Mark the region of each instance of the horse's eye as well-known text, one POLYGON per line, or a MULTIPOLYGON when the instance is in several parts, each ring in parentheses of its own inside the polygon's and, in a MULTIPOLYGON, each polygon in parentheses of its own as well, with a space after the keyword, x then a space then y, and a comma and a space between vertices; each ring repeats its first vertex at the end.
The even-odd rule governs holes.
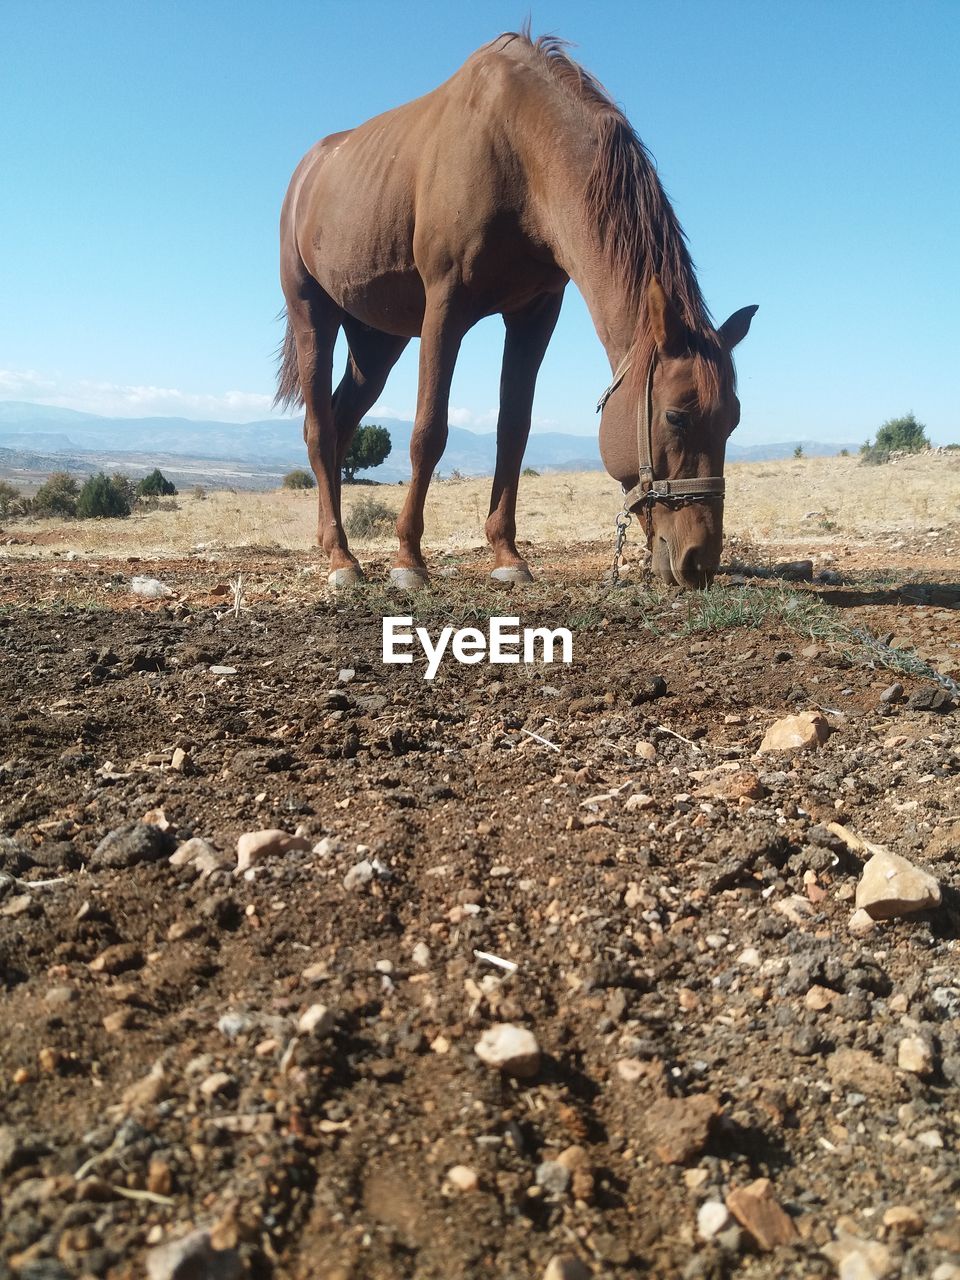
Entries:
POLYGON ((668 423, 675 428, 685 428, 689 422, 689 418, 687 414, 677 410, 667 410, 665 414, 668 423))

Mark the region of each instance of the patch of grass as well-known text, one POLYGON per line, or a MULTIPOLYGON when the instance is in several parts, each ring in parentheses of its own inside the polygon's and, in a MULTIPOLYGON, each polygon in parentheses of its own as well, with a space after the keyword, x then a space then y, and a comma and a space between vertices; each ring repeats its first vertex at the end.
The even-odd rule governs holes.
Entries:
POLYGON ((368 538, 385 534, 391 531, 397 517, 397 512, 369 494, 355 502, 346 517, 345 524, 347 534, 354 538, 368 538))
POLYGON ((749 585, 744 587, 714 586, 706 590, 692 593, 686 599, 686 612, 678 632, 682 636, 741 627, 760 628, 768 624, 780 624, 811 638, 832 638, 839 628, 835 612, 812 593, 789 591, 780 586, 749 585))

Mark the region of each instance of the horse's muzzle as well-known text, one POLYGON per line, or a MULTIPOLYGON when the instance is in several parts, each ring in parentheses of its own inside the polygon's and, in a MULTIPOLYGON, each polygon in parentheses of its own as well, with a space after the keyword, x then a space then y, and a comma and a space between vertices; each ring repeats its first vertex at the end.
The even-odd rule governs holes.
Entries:
POLYGON ((664 538, 655 536, 652 550, 652 569, 666 584, 688 589, 702 589, 712 584, 718 565, 718 558, 713 556, 707 548, 701 545, 691 544, 683 548, 675 548, 664 538))

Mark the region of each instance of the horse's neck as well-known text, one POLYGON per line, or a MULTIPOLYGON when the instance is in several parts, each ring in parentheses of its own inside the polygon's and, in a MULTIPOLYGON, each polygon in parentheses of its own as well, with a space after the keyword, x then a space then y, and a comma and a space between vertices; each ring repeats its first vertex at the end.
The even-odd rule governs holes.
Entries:
POLYGON ((537 167, 542 232, 559 266, 572 279, 583 296, 613 368, 617 367, 634 345, 639 317, 638 292, 631 280, 625 279, 611 268, 596 229, 584 208, 582 194, 586 189, 596 154, 595 123, 574 112, 560 100, 551 104, 559 117, 552 122, 554 137, 569 139, 568 146, 553 146, 545 153, 541 147, 533 157, 525 146, 526 160, 537 167))

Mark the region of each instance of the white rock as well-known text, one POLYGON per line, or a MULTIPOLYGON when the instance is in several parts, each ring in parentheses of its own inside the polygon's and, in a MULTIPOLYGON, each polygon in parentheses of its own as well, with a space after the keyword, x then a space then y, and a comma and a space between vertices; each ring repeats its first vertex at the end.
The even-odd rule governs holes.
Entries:
POLYGON ((237 871, 243 872, 273 856, 281 855, 293 850, 309 850, 312 844, 308 839, 290 834, 278 829, 270 829, 261 831, 245 832, 239 837, 237 843, 237 871))
POLYGON ((758 951, 752 947, 748 947, 742 951, 738 957, 738 963, 746 967, 753 968, 759 968, 761 964, 761 957, 758 951))
POLYGON ((538 1165, 535 1174, 535 1181, 537 1186, 542 1188, 549 1196, 558 1197, 565 1193, 569 1185, 571 1177, 570 1170, 562 1163, 556 1160, 547 1160, 538 1165))
POLYGON ((825 1245, 821 1251, 837 1269, 839 1280, 883 1280, 891 1272, 891 1258, 888 1249, 882 1244, 876 1241, 865 1240, 851 1235, 841 1234, 837 1241, 825 1245))
POLYGON ((715 1236, 727 1226, 730 1221, 730 1214, 725 1204, 717 1200, 708 1200, 701 1205, 697 1214, 697 1227, 699 1236, 706 1241, 712 1240, 715 1236))
POLYGON ((932 1151, 942 1149, 944 1145, 942 1136, 939 1131, 932 1129, 919 1133, 916 1137, 916 1142, 927 1149, 932 1151))
POLYGON ((905 858, 880 846, 871 846, 874 855, 866 862, 856 893, 856 906, 867 911, 873 919, 882 919, 904 915, 938 906, 941 901, 941 890, 938 882, 933 876, 917 867, 905 858))
POLYGON ((419 968, 426 968, 430 965, 431 959, 431 952, 429 947, 425 942, 421 941, 416 944, 411 954, 412 962, 419 968))
POLYGON ((200 1230, 153 1249, 147 1254, 146 1265, 148 1280, 193 1280, 201 1276, 206 1280, 236 1280, 243 1273, 243 1265, 239 1254, 234 1249, 214 1249, 209 1230, 200 1230))
POLYGON ((320 1038, 327 1036, 332 1030, 335 1024, 335 1017, 332 1011, 325 1005, 317 1003, 310 1006, 300 1017, 298 1021, 298 1031, 303 1034, 308 1034, 320 1038))
POLYGON ((898 1066, 903 1070, 922 1076, 931 1074, 933 1067, 933 1056, 930 1045, 920 1036, 908 1036, 901 1040, 898 1047, 898 1066))
POLYGON ((138 596, 149 599, 158 599, 170 597, 174 594, 173 590, 157 578, 139 575, 131 578, 131 591, 138 596))
POLYGON ((234 1039, 251 1027, 251 1020, 248 1015, 234 1011, 228 1011, 217 1020, 217 1029, 230 1040, 234 1039))
POLYGON ((445 1176, 445 1182, 453 1189, 461 1193, 466 1194, 476 1191, 479 1185, 479 1178, 474 1169, 464 1165, 455 1165, 448 1170, 445 1176))
POLYGON ((590 1280, 594 1273, 580 1258, 572 1254, 557 1254, 550 1259, 543 1274, 543 1280, 590 1280))
POLYGON ((229 860, 204 839, 195 837, 180 844, 169 860, 172 866, 180 866, 191 865, 197 867, 203 877, 209 876, 214 871, 226 868, 229 860))
POLYGON ((364 859, 350 867, 343 880, 343 887, 349 891, 363 886, 371 882, 375 875, 375 870, 372 862, 364 859))
POLYGON ((537 1074, 540 1063, 540 1050, 534 1034, 525 1028, 510 1024, 495 1024, 483 1033, 475 1048, 476 1054, 485 1065, 520 1078, 529 1078, 537 1074))

